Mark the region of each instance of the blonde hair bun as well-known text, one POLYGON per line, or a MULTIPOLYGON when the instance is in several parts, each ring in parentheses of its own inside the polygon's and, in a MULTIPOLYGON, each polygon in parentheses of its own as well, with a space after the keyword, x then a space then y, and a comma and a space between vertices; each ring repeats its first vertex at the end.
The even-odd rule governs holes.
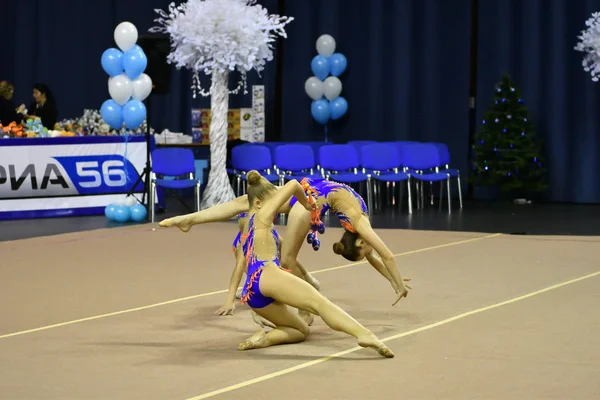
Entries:
POLYGON ((249 185, 255 185, 259 183, 261 179, 261 176, 259 172, 255 170, 252 170, 247 173, 247 181, 249 185))
POLYGON ((333 249, 334 253, 339 255, 343 253, 345 249, 345 247, 343 243, 339 242, 335 242, 333 245, 333 249))

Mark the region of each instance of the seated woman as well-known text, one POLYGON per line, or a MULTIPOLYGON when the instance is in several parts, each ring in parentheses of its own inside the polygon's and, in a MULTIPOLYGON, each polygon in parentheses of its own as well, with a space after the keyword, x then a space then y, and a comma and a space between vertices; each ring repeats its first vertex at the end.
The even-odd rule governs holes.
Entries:
POLYGON ((18 112, 12 100, 14 92, 14 86, 10 82, 6 81, 0 81, 0 124, 4 126, 8 126, 12 122, 19 124, 21 123, 24 117, 23 113, 18 112))
MULTIPOLYGON (((33 90, 33 96, 34 100, 31 104, 28 110, 28 115, 25 116, 26 119, 36 117, 40 118, 43 126, 50 130, 54 129, 54 127, 57 121, 58 115, 57 105, 53 94, 47 85, 40 83, 35 83, 33 90)), ((26 107, 22 104, 19 109, 22 113, 26 107)))
POLYGON ((309 326, 298 314, 290 312, 288 306, 308 311, 313 314, 319 315, 330 328, 354 336, 360 346, 374 349, 382 356, 390 358, 394 356, 393 352, 370 331, 320 293, 312 286, 282 268, 279 259, 278 243, 279 237, 272 222, 283 204, 288 202, 293 195, 307 211, 314 211, 317 207, 316 203, 309 201, 298 181, 292 180, 279 190, 256 171, 250 171, 247 176, 248 184, 249 217, 243 229, 242 246, 248 270, 245 284, 242 293, 242 302, 247 304, 259 315, 276 326, 266 334, 262 329, 237 346, 239 350, 245 350, 304 341, 309 333, 309 326))

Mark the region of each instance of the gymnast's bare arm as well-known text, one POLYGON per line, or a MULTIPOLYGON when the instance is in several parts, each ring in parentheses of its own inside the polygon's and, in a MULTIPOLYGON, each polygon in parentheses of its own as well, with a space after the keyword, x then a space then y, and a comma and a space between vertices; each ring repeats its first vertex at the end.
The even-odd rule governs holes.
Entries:
POLYGON ((276 213, 287 204, 289 204, 291 197, 295 196, 300 204, 310 211, 316 210, 317 206, 316 203, 310 204, 303 188, 297 180, 290 180, 282 187, 277 191, 278 192, 262 206, 257 215, 266 216, 272 220, 276 213))
MULTIPOLYGON (((398 291, 398 288, 393 278, 386 267, 378 256, 373 250, 372 252, 367 254, 366 257, 367 260, 370 264, 373 267, 383 276, 390 282, 394 290, 398 291)), ((410 278, 404 277, 402 282, 407 282, 411 280, 410 278)), ((412 288, 408 284, 404 283, 407 288, 412 288)))
POLYGON ((235 252, 236 258, 236 264, 232 273, 229 286, 228 295, 226 300, 222 307, 217 310, 214 314, 223 316, 228 315, 233 315, 235 308, 235 295, 238 287, 239 287, 244 271, 246 267, 246 260, 244 256, 241 246, 235 252))
MULTIPOLYGON (((370 244, 379 255, 384 265, 395 284, 395 289, 398 297, 394 304, 394 305, 402 298, 407 296, 408 291, 400 274, 394 255, 372 228, 368 219, 366 216, 362 216, 355 227, 356 231, 366 242, 370 244)), ((373 258, 367 259, 370 263, 373 258)), ((372 264, 374 268, 378 269, 377 266, 372 264)))

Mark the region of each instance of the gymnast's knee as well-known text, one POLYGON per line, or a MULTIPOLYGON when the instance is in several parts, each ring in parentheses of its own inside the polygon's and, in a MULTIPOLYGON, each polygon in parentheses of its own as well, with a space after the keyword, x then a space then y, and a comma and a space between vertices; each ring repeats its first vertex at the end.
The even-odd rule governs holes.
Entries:
POLYGON ((280 259, 281 265, 282 267, 292 272, 292 274, 300 278, 304 278, 302 272, 299 268, 295 257, 287 256, 282 256, 281 261, 280 259))
POLYGON ((316 293, 311 293, 311 295, 303 299, 302 304, 300 308, 312 314, 317 315, 321 315, 321 311, 326 307, 326 302, 328 299, 323 296, 315 289, 311 287, 311 292, 313 291, 316 293))

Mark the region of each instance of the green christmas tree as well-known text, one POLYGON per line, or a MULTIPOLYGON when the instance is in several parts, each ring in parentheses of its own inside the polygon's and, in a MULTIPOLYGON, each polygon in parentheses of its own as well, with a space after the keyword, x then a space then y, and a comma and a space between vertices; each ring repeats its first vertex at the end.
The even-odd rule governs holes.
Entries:
POLYGON ((504 74, 500 82, 495 88, 491 106, 485 115, 472 147, 472 172, 470 176, 471 182, 478 186, 497 187, 503 192, 518 196, 543 191, 546 187, 545 179, 546 171, 542 153, 542 143, 535 135, 534 125, 518 89, 508 74, 504 74))

